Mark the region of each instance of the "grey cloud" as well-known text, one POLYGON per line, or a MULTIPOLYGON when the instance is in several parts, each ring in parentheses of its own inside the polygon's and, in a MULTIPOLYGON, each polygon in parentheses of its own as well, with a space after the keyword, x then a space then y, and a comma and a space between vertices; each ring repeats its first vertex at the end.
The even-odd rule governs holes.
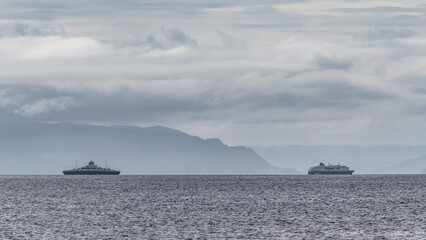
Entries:
POLYGON ((40 0, 42 1, 4 1, 0 2, 0 9, 8 9, 8 11, 0 11, 0 19, 28 20, 33 20, 49 22, 49 21, 53 21, 63 14, 65 9, 69 9, 71 5, 69 3, 57 1, 56 2, 40 0))
POLYGON ((29 102, 25 104, 18 109, 14 110, 14 113, 23 115, 23 116, 27 117, 31 117, 42 114, 47 114, 53 111, 63 111, 69 108, 78 104, 76 100, 70 97, 66 96, 61 96, 63 97, 51 98, 45 98, 39 99, 34 102, 29 102))
POLYGON ((247 47, 243 40, 235 37, 230 34, 229 33, 222 30, 216 30, 225 46, 230 47, 235 49, 247 47))
POLYGON ((29 113, 32 111, 35 113, 42 113, 44 108, 47 112, 52 107, 51 109, 56 109, 54 108, 65 110, 62 106, 68 105, 64 103, 66 102, 70 103, 73 99, 71 97, 65 96, 61 93, 50 87, 48 87, 38 84, 27 85, 21 84, 12 84, 0 86, 0 99, 3 99, 3 103, 9 103, 7 104, 3 104, 3 108, 8 109, 16 113, 29 113), (38 110, 34 108, 34 107, 38 107, 38 110), (8 102, 7 99, 12 100, 8 102))
MULTIPOLYGON (((68 1, 60 0, 54 2, 50 1, 41 1, 31 2, 24 0, 20 1, 8 1, 0 2, 0 9, 8 9, 8 11, 0 11, 0 18, 7 19, 31 20, 52 21, 62 18, 72 18, 76 17, 91 18, 100 18, 116 16, 117 17, 124 15, 129 16, 137 16, 142 12, 149 14, 155 13, 157 17, 169 18, 171 13, 177 15, 190 17, 200 14, 205 14, 204 9, 218 9, 227 7, 242 6, 255 7, 260 4, 256 1, 206 1, 201 4, 197 1, 188 0, 170 1, 135 1, 131 0, 118 2, 114 1, 102 1, 102 5, 97 1, 92 2, 84 1, 73 1, 72 3, 68 1)), ((272 0, 274 1, 263 1, 263 4, 273 5, 274 4, 291 4, 295 3, 306 2, 305 0, 299 1, 295 0, 283 1, 272 0)))
POLYGON ((303 27, 304 24, 301 23, 296 21, 290 20, 291 21, 287 21, 276 23, 278 22, 270 23, 248 23, 234 24, 234 26, 239 27, 251 29, 283 29, 288 28, 295 29, 299 27, 303 27))
POLYGON ((404 86, 408 87, 412 93, 422 95, 426 95, 426 76, 413 73, 409 73, 411 74, 405 74, 395 79, 395 81, 404 86))
POLYGON ((328 106, 329 103, 331 107, 332 106, 350 105, 353 107, 356 105, 364 104, 376 100, 388 100, 394 97, 389 94, 380 92, 380 91, 350 84, 343 81, 335 82, 322 81, 307 85, 306 88, 312 90, 312 93, 310 95, 314 100, 312 101, 321 105, 328 106))
MULTIPOLYGON (((353 30, 357 27, 378 28, 388 27, 389 28, 395 28, 399 27, 404 28, 421 28, 425 23, 424 16, 426 12, 426 8, 419 6, 412 8, 404 8, 388 6, 385 2, 383 7, 367 8, 352 8, 336 9, 330 8, 329 11, 340 13, 337 15, 325 13, 320 15, 304 16, 304 21, 323 29, 328 29, 323 26, 339 26, 339 29, 345 28, 353 30)), ((334 28, 328 28, 332 30, 334 28)))
POLYGON ((408 103, 401 103, 405 105, 401 109, 402 114, 409 116, 411 115, 424 116, 426 115, 426 105, 424 100, 426 96, 426 76, 418 75, 413 73, 411 74, 403 75, 395 80, 403 87, 407 87, 410 92, 414 96, 415 96, 414 100, 408 103))
POLYGON ((377 29, 371 29, 367 31, 362 35, 362 39, 365 41, 376 41, 385 40, 387 41, 396 39, 401 38, 407 38, 418 37, 419 35, 420 34, 410 29, 393 29, 385 28, 379 29, 375 28, 377 29))
POLYGON ((314 64, 322 68, 327 69, 332 69, 349 70, 353 65, 352 61, 349 59, 336 59, 328 57, 322 56, 317 56, 314 61, 314 64))
POLYGON ((280 14, 280 11, 275 8, 276 7, 268 6, 255 6, 253 7, 249 7, 244 10, 243 13, 248 14, 256 14, 265 15, 276 14, 280 14))
MULTIPOLYGON (((353 111, 357 108, 362 106, 367 103, 371 104, 376 101, 380 101, 392 99, 394 97, 389 94, 359 86, 353 85, 342 80, 340 81, 323 81, 316 83, 304 84, 285 92, 275 94, 268 98, 266 103, 262 103, 263 106, 271 106, 296 109, 299 112, 307 111, 311 109, 330 109, 347 111, 348 110, 353 111)), ((258 97, 255 99, 263 99, 258 97)))
POLYGON ((367 18, 368 22, 366 21, 363 22, 363 25, 367 26, 384 27, 402 27, 406 28, 421 27, 425 25, 426 21, 426 20, 423 15, 423 14, 418 16, 408 15, 403 15, 395 14, 395 16, 374 20, 374 18, 367 18))
MULTIPOLYGON (((412 90, 412 92, 418 94, 422 95, 426 95, 426 87, 416 87, 416 88, 412 90)), ((425 79, 426 81, 426 78, 425 79)))
POLYGON ((46 26, 44 27, 35 27, 23 22, 16 22, 12 24, 6 24, 0 25, 0 37, 14 37, 37 36, 49 36, 66 35, 66 31, 61 27, 46 26))
MULTIPOLYGON (((309 2, 293 1, 178 1, 116 1, 90 2, 78 0, 73 2, 40 0, 35 2, 17 0, 0 3, 2 23, 0 27, 0 100, 0 121, 28 118, 39 121, 59 121, 146 125, 153 124, 179 124, 194 134, 205 128, 205 136, 222 138, 221 133, 232 135, 234 143, 258 140, 241 137, 249 128, 253 136, 274 132, 277 142, 289 138, 288 130, 300 137, 305 129, 319 130, 354 129, 349 133, 368 132, 371 122, 387 123, 387 129, 392 129, 408 116, 399 114, 422 99, 426 87, 420 82, 402 84, 397 76, 413 74, 424 75, 425 52, 423 48, 424 16, 399 14, 399 9, 386 7, 371 9, 361 14, 356 12, 330 12, 324 4, 317 10, 312 8, 313 14, 306 14, 305 10, 310 8, 309 2), (353 128, 352 123, 357 122, 359 115, 366 118, 359 128, 353 128), (299 127, 278 125, 290 120, 299 127), (389 102, 396 105, 385 108, 389 102)), ((412 11, 406 7, 403 12, 412 11)))
POLYGON ((153 34, 149 34, 145 36, 136 35, 129 37, 122 41, 120 44, 121 47, 126 47, 130 46, 133 47, 146 46, 152 49, 160 49, 164 48, 164 44, 160 41, 156 39, 156 38, 153 34))
POLYGON ((256 19, 256 21, 234 21, 232 25, 240 28, 257 29, 255 28, 264 29, 277 29, 296 28, 301 27, 312 24, 312 22, 316 22, 319 20, 314 20, 317 16, 306 16, 302 14, 293 12, 288 12, 279 11, 273 7, 268 7, 264 8, 260 7, 246 8, 242 13, 251 19, 256 19), (254 11, 254 13, 251 12, 254 11))
POLYGON ((189 36, 179 29, 175 28, 168 28, 170 29, 162 28, 163 32, 168 41, 174 46, 188 46, 193 47, 197 46, 197 41, 189 36))
POLYGON ((161 40, 153 34, 148 34, 144 36, 139 34, 131 35, 132 36, 127 36, 122 40, 115 45, 120 48, 133 47, 137 48, 141 47, 145 49, 145 51, 149 51, 158 49, 159 50, 166 50, 172 48, 181 46, 196 47, 197 45, 197 41, 187 34, 181 30, 177 28, 173 28, 167 29, 162 26, 163 41, 161 40))
POLYGON ((32 86, 24 85, 10 85, 2 87, 0 93, 0 99, 2 103, 0 106, 3 118, 7 117, 8 119, 19 118, 19 115, 41 121, 74 121, 78 122, 97 121, 102 121, 102 119, 113 122, 125 119, 130 120, 143 120, 147 121, 173 115, 178 115, 187 111, 199 111, 208 107, 208 103, 189 97, 182 97, 165 94, 157 94, 153 93, 136 91, 124 88, 122 90, 107 95, 94 92, 90 94, 86 94, 84 90, 70 91, 65 91, 41 84, 33 84, 32 86))
POLYGON ((417 116, 422 116, 422 117, 426 116, 426 104, 425 104, 421 102, 416 102, 407 106, 406 105, 402 112, 402 113, 408 116, 414 115, 417 116))
POLYGON ((426 8, 411 8, 397 7, 385 6, 387 7, 382 7, 362 8, 341 8, 331 9, 331 10, 336 12, 353 13, 399 13, 404 12, 408 13, 417 12, 425 12, 426 8))
POLYGON ((155 93, 148 90, 140 89, 123 88, 111 94, 105 94, 93 92, 86 94, 84 89, 71 92, 41 85, 25 86, 8 86, 8 92, 4 96, 11 97, 19 95, 24 97, 13 105, 6 108, 9 115, 20 115, 43 121, 60 121, 93 122, 105 121, 116 123, 123 121, 142 121, 146 122, 167 121, 166 119, 185 119, 189 121, 201 118, 209 119, 224 118, 232 118, 241 123, 247 116, 246 109, 250 109, 250 112, 263 111, 270 108, 287 109, 298 112, 302 114, 312 109, 328 109, 353 111, 367 103, 372 104, 392 97, 388 95, 377 91, 349 84, 342 81, 321 81, 320 83, 304 84, 288 89, 284 89, 272 94, 255 88, 234 87, 234 89, 227 85, 218 88, 213 85, 198 89, 198 94, 171 95, 167 93, 155 93))
POLYGON ((14 106, 19 105, 19 103, 24 101, 24 96, 19 94, 16 94, 12 93, 11 89, 7 88, 0 88, 0 108, 6 109, 14 106))

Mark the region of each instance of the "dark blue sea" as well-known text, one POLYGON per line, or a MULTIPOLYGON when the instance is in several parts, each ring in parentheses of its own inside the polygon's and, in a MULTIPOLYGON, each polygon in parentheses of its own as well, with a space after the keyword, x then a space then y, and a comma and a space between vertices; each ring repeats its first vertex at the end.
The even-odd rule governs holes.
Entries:
POLYGON ((342 176, 309 176, 304 176, 0 176, 0 239, 426 239, 426 175, 364 175, 342 176))

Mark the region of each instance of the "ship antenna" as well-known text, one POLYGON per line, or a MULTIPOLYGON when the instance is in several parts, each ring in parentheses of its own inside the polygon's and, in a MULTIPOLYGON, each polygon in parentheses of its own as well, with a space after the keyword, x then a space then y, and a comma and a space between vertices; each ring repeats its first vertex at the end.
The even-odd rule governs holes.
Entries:
POLYGON ((77 164, 78 160, 76 160, 76 164, 75 167, 77 170, 77 164))

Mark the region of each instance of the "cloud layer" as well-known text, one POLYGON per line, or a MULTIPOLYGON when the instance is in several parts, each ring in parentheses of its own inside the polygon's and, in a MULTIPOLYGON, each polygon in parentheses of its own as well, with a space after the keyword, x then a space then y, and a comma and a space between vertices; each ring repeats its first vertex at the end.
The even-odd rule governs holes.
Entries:
POLYGON ((421 132, 425 131, 426 95, 426 38, 424 29, 426 8, 420 1, 287 1, 243 1, 202 1, 127 1, 119 4, 112 1, 92 2, 42 1, 2 1, 0 7, 7 10, 0 13, 0 121, 28 120, 52 122, 60 121, 101 124, 164 125, 177 128, 199 136, 222 138, 225 143, 237 145, 332 144, 424 144, 421 132))

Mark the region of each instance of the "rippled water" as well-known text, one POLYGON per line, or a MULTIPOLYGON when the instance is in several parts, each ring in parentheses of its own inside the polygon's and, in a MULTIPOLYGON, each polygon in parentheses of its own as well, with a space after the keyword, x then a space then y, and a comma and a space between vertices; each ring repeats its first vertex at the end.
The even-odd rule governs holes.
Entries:
POLYGON ((409 239, 426 239, 426 175, 354 175, 352 176, 0 176, 0 239, 227 239, 409 239))

